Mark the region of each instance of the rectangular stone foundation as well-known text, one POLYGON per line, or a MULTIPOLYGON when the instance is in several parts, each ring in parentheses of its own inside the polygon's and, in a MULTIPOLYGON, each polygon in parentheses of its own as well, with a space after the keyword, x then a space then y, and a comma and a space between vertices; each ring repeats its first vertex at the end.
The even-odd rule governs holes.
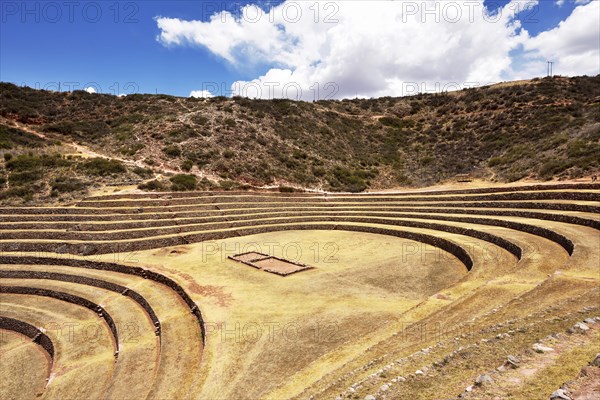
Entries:
POLYGON ((314 267, 265 254, 256 252, 250 252, 227 257, 230 259, 250 266, 257 269, 282 276, 285 276, 314 268, 314 267))

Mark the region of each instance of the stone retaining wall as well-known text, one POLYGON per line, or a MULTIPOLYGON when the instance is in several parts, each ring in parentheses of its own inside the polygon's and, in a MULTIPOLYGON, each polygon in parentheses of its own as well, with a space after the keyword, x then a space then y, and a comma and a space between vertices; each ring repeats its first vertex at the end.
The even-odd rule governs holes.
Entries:
MULTIPOLYGON (((161 207, 154 210, 144 209, 139 210, 131 209, 78 209, 74 208, 38 209, 29 209, 25 215, 14 215, 21 211, 16 209, 6 215, 0 215, 0 222, 49 221, 117 221, 140 220, 168 220, 176 218, 210 216, 232 213, 255 212, 261 212, 254 210, 243 210, 257 207, 256 204, 240 204, 235 206, 236 209, 219 208, 207 209, 200 211, 194 207, 185 207, 174 209, 161 207), (86 212, 76 212, 80 210, 86 212)), ((596 206, 566 203, 539 203, 521 202, 517 203, 503 202, 482 202, 478 203, 446 203, 424 204, 378 204, 376 208, 382 210, 403 209, 407 210, 416 209, 441 209, 448 213, 454 212, 455 209, 492 208, 537 209, 555 211, 568 211, 594 213, 600 213, 600 207, 596 206)), ((314 211, 315 207, 294 207, 270 205, 266 209, 271 210, 281 208, 287 211, 291 209, 298 211, 314 211)), ((326 207, 334 211, 340 208, 348 209, 353 206, 327 203, 326 207)))
POLYGON ((45 265, 66 266, 116 272, 141 277, 146 279, 150 279, 167 286, 176 292, 188 306, 198 321, 201 333, 203 345, 205 340, 205 328, 202 315, 198 307, 181 286, 171 279, 159 274, 140 267, 132 266, 125 266, 120 264, 76 259, 43 257, 36 257, 0 256, 0 264, 19 265, 45 265))
MULTIPOLYGON (((5 227, 13 230, 30 229, 39 229, 43 226, 39 222, 56 222, 43 225, 51 229, 61 229, 79 231, 106 231, 124 229, 131 227, 140 228, 171 226, 196 223, 207 223, 229 221, 232 216, 236 219, 248 219, 257 217, 248 214, 259 213, 261 211, 249 210, 225 210, 218 212, 194 212, 159 214, 106 216, 98 219, 92 216, 43 215, 35 216, 0 216, 0 222, 18 222, 5 227), (94 220, 103 222, 110 221, 117 221, 110 223, 89 223, 94 220), (187 221, 182 221, 175 218, 191 218, 187 221), (78 224, 66 223, 66 221, 76 222, 83 221, 78 224), (36 222, 20 222, 30 220, 36 222)), ((600 221, 575 216, 553 213, 536 212, 534 211, 481 209, 445 208, 418 207, 414 208, 396 207, 362 207, 354 209, 366 213, 371 211, 386 212, 417 213, 463 214, 498 216, 508 216, 555 221, 591 227, 600 230, 600 221)), ((316 213, 315 208, 307 207, 295 207, 281 211, 269 212, 273 217, 291 217, 301 215, 324 215, 320 211, 316 213)), ((351 213, 346 209, 339 211, 335 209, 327 209, 328 214, 334 212, 339 215, 358 215, 355 213, 351 213)))
POLYGON ((109 209, 115 207, 146 207, 153 210, 157 207, 165 207, 195 205, 208 205, 216 203, 253 203, 257 204, 274 202, 279 203, 325 203, 329 202, 344 203, 361 203, 365 202, 374 203, 389 202, 393 201, 398 203, 411 202, 465 201, 504 201, 527 200, 567 200, 590 201, 600 201, 600 194, 581 192, 528 192, 526 193, 507 193, 483 195, 459 196, 452 195, 443 197, 419 194, 410 196, 403 196, 383 195, 376 197, 349 196, 345 197, 319 197, 305 198, 283 197, 248 196, 216 197, 206 197, 160 200, 139 200, 134 202, 125 200, 97 201, 88 201, 76 204, 80 207, 96 207, 109 209))
POLYGON ((35 326, 19 320, 7 317, 0 316, 0 329, 13 331, 24 335, 32 339, 32 341, 41 346, 49 356, 52 364, 54 360, 54 345, 49 337, 35 326))
POLYGON ((107 311, 103 307, 84 298, 70 294, 53 290, 30 287, 16 286, 0 286, 0 293, 20 294, 29 295, 41 296, 54 298, 66 302, 81 306, 87 308, 97 314, 105 320, 113 336, 116 355, 119 345, 117 329, 113 319, 107 311))
POLYGON ((114 283, 98 279, 82 276, 59 273, 40 271, 12 270, 0 270, 0 278, 11 279, 40 279, 60 281, 74 283, 84 285, 97 287, 129 297, 144 309, 154 326, 160 331, 160 322, 153 309, 143 296, 131 289, 114 283))
MULTIPOLYGON (((265 195, 283 197, 308 197, 325 196, 330 197, 339 196, 343 196, 345 193, 284 193, 264 191, 216 191, 208 192, 167 192, 153 193, 153 192, 134 194, 119 194, 99 196, 92 196, 87 199, 91 200, 126 199, 154 199, 170 197, 171 198, 180 198, 206 196, 225 196, 248 195, 265 195)), ((550 185, 546 184, 506 187, 465 189, 451 190, 438 190, 425 193, 427 194, 437 195, 458 194, 474 194, 495 193, 546 190, 600 190, 600 184, 586 183, 580 184, 556 184, 550 185)), ((383 193, 370 193, 349 193, 344 195, 356 196, 379 196, 383 193)), ((424 192, 403 192, 399 193, 392 193, 396 196, 407 196, 424 194, 424 192)))
MULTIPOLYGON (((98 243, 98 241, 115 241, 131 239, 143 239, 150 235, 155 236, 182 235, 187 232, 202 230, 217 230, 255 226, 261 224, 276 224, 281 222, 276 220, 265 220, 260 222, 254 221, 241 221, 212 224, 208 226, 198 225, 179 226, 141 231, 91 232, 52 232, 34 231, 0 232, 0 239, 6 240, 43 239, 74 241, 86 241, 91 242, 100 249, 106 247, 106 243, 98 243)), ((299 217, 286 221, 299 223, 320 222, 348 222, 371 223, 437 230, 474 237, 496 244, 506 249, 519 258, 522 254, 511 242, 493 235, 475 230, 448 225, 427 222, 383 219, 379 217, 402 218, 396 214, 389 214, 376 217, 354 217, 332 216, 299 217)), ((573 243, 567 238, 557 233, 544 228, 522 223, 486 218, 439 216, 406 216, 411 218, 431 219, 482 225, 499 226, 524 232, 543 237, 558 243, 571 255, 573 251, 573 243)))

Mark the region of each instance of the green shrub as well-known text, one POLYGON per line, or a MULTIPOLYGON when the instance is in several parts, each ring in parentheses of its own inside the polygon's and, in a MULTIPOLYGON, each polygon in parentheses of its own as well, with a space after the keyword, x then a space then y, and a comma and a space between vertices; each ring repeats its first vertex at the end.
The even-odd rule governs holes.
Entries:
POLYGON ((326 175, 326 169, 322 167, 312 167, 312 174, 316 177, 322 177, 326 175))
POLYGON ((144 183, 138 185, 138 188, 142 190, 153 191, 162 191, 166 189, 164 185, 164 184, 157 180, 151 180, 151 181, 144 183))
POLYGON ((414 125, 414 121, 408 120, 404 120, 399 118, 393 117, 383 117, 379 119, 379 121, 382 125, 387 126, 398 129, 408 128, 412 128, 414 125))
POLYGON ((16 172, 12 172, 9 176, 9 182, 11 186, 21 186, 28 185, 39 180, 43 179, 43 173, 39 170, 30 170, 32 171, 16 172))
POLYGON ((201 178, 203 179, 199 181, 198 186, 198 190, 208 190, 216 188, 218 186, 213 182, 211 181, 206 178, 201 178))
POLYGON ((182 153, 180 147, 176 145, 169 145, 163 148, 163 153, 172 158, 179 157, 182 153))
POLYGON ((500 165, 505 164, 505 162, 504 158, 500 157, 493 157, 488 160, 488 166, 491 167, 497 166, 500 165))
POLYGON ((206 125, 209 121, 210 120, 206 117, 201 115, 196 115, 191 118, 192 122, 198 125, 202 126, 206 125))
POLYGON ((69 136, 74 136, 85 140, 96 139, 102 137, 106 137, 110 132, 110 126, 103 121, 93 120, 87 121, 64 121, 49 125, 44 129, 48 132, 53 132, 69 136))
POLYGON ((228 180, 224 180, 219 183, 220 188, 227 191, 232 190, 238 187, 238 183, 234 181, 228 180))
POLYGON ((188 159, 189 160, 185 160, 181 165, 181 169, 184 171, 189 172, 193 167, 193 161, 188 159))
POLYGON ((197 189, 198 183, 196 176, 187 174, 179 174, 169 178, 172 184, 171 189, 174 191, 191 191, 197 189))
POLYGON ((109 120, 109 125, 112 127, 118 127, 116 126, 135 124, 143 121, 145 117, 141 114, 126 114, 121 116, 110 121, 109 120))
POLYGON ((294 158, 304 160, 308 158, 308 155, 303 151, 298 149, 294 149, 292 154, 294 158))
POLYGON ((149 169, 140 167, 136 167, 131 171, 134 173, 139 176, 143 178, 148 178, 152 176, 153 176, 154 173, 152 169, 149 169))
POLYGON ((596 155, 600 154, 600 145, 595 143, 588 143, 584 141, 580 140, 576 140, 572 142, 567 146, 567 155, 570 157, 584 157, 596 154, 596 155))
POLYGON ((196 132, 192 127, 188 126, 184 126, 169 132, 168 134, 170 137, 178 140, 181 141, 197 136, 196 132))
POLYGON ((333 169, 333 176, 329 181, 332 188, 339 191, 358 192, 364 191, 368 186, 367 180, 376 176, 376 172, 364 170, 353 170, 339 166, 333 169))
POLYGON ((44 140, 27 132, 22 131, 22 130, 4 125, 0 125, 0 149, 10 149, 14 148, 18 146, 35 147, 39 147, 44 144, 44 140))
POLYGON ((127 156, 133 156, 139 151, 145 147, 144 144, 140 143, 136 143, 125 146, 124 146, 120 149, 120 153, 127 156))
POLYGON ((51 188, 52 192, 61 193, 66 193, 84 190, 86 187, 85 183, 75 178, 69 177, 58 177, 51 183, 51 188))
POLYGON ((125 166, 120 162, 116 160, 107 159, 101 158, 93 158, 86 161, 79 165, 79 168, 81 171, 94 176, 106 176, 119 174, 127 172, 125 166))
POLYGON ((15 171, 26 171, 35 169, 50 168, 54 168, 71 165, 71 162, 58 154, 49 155, 45 154, 39 155, 35 155, 32 153, 24 154, 11 158, 6 164, 7 169, 15 171))
POLYGON ((566 160, 551 160, 544 163, 539 169, 538 174, 541 178, 546 179, 550 179, 554 176, 562 172, 570 167, 570 163, 566 160))
POLYGON ((35 188, 31 186, 23 186, 21 187, 13 187, 8 190, 0 191, 0 201, 8 198, 19 198, 25 201, 32 200, 35 188))

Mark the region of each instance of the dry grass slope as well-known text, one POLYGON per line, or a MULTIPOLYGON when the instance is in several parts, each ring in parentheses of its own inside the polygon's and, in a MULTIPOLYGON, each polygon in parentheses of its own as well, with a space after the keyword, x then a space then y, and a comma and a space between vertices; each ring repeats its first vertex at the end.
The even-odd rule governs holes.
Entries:
MULTIPOLYGON (((3 357, 11 366, 24 361, 30 368, 20 369, 37 393, 49 399, 95 397, 250 399, 314 398, 399 398, 427 399, 457 397, 481 374, 489 373, 495 382, 472 388, 468 398, 547 398, 561 383, 543 376, 575 378, 584 360, 593 359, 598 329, 568 335, 565 330, 577 322, 599 314, 600 285, 600 185, 563 184, 502 187, 410 193, 328 194, 248 192, 217 193, 211 192, 123 194, 87 198, 70 207, 0 207, 0 309, 3 357), (297 274, 281 277, 237 263, 227 257, 248 252, 261 253, 316 267, 297 274), (538 341, 556 344, 559 357, 536 357, 530 349, 538 341), (526 367, 516 372, 497 370, 510 354, 522 359, 526 367)), ((11 384, 0 386, 2 397, 28 397, 31 393, 11 384)), ((2 369, 12 383, 16 376, 2 369)))

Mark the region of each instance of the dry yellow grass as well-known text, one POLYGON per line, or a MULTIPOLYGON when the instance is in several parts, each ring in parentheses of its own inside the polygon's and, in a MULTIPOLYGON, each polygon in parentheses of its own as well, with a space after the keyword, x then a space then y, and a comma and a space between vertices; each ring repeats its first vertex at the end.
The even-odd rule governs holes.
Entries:
POLYGON ((12 331, 4 330, 0 330, 0 378, 0 392, 4 398, 21 399, 30 399, 36 397, 37 394, 42 392, 45 387, 50 368, 48 357, 40 347, 31 342, 30 338, 12 331))
POLYGON ((137 252, 134 258, 141 264, 150 266, 179 280, 201 306, 208 328, 203 372, 206 376, 202 389, 193 395, 198 398, 235 398, 237 393, 244 393, 250 398, 257 398, 292 380, 300 387, 307 382, 293 377, 304 375, 318 377, 327 359, 343 361, 352 356, 345 347, 350 345, 355 353, 371 345, 368 336, 378 337, 371 332, 383 329, 391 322, 398 322, 397 316, 431 295, 453 284, 466 274, 465 267, 450 255, 430 263, 422 263, 420 254, 408 255, 403 261, 401 246, 420 246, 418 243, 381 235, 331 231, 290 231, 256 235, 180 247, 137 252), (272 251, 275 255, 313 265, 318 268, 283 278, 230 260, 226 256, 253 250, 272 251))
MULTIPOLYGON (((61 265, 2 264, 2 271, 50 271, 109 281, 136 291, 154 308, 162 326, 158 352, 152 324, 137 304, 117 293, 73 283, 4 278, 1 285, 48 288, 85 297, 105 307, 119 325, 130 320, 140 328, 140 342, 123 345, 120 359, 115 364, 108 344, 94 359, 101 364, 111 360, 113 386, 101 389, 110 398, 118 398, 130 388, 141 397, 160 398, 234 399, 333 398, 340 396, 359 399, 370 393, 382 397, 379 387, 398 375, 406 376, 408 381, 388 388, 387 398, 406 397, 426 399, 457 396, 479 374, 495 369, 508 354, 519 354, 545 335, 563 331, 574 322, 599 311, 597 306, 600 251, 598 230, 591 227, 522 216, 480 215, 478 221, 464 222, 436 218, 440 216, 455 218, 469 216, 458 212, 422 211, 409 216, 378 216, 378 196, 372 197, 373 202, 342 202, 342 198, 318 202, 285 203, 272 194, 273 202, 256 202, 245 209, 239 195, 230 195, 192 207, 214 217, 230 209, 224 222, 245 221, 250 226, 288 230, 235 237, 238 228, 221 224, 217 230, 233 237, 127 253, 95 255, 91 259, 142 267, 175 280, 201 309, 207 341, 203 347, 198 324, 184 303, 172 290, 142 276, 61 265), (227 256, 256 251, 317 267, 284 278, 231 260, 227 256), (474 264, 470 271, 455 257, 441 249, 395 236, 343 230, 353 228, 378 228, 439 237, 466 249, 474 264), (357 216, 377 217, 379 222, 321 221, 308 231, 294 218, 274 213, 297 207, 311 207, 323 217, 350 210, 357 216), (544 235, 486 223, 498 220, 547 229, 570 240, 575 248, 570 256, 560 239, 548 240, 544 235), (508 249, 493 243, 493 238, 502 238, 521 249, 520 259, 508 249), (398 223, 438 223, 446 229, 393 225, 398 223), (414 371, 427 365, 430 370, 423 378, 414 376, 414 371), (460 227, 486 236, 451 233, 460 227), (414 332, 415 326, 425 327, 425 332, 414 332)), ((171 205, 152 216, 171 216, 163 226, 181 228, 194 224, 189 231, 158 232, 154 226, 142 227, 150 213, 137 213, 124 224, 93 219, 83 223, 83 231, 125 235, 112 243, 135 244, 150 238, 167 239, 217 229, 179 213, 186 205, 171 205), (148 236, 128 239, 129 232, 148 236), (93 224, 95 230, 87 231, 84 224, 93 224)), ((15 317, 23 314, 41 327, 48 319, 65 317, 44 309, 45 302, 30 296, 2 295, 2 310, 15 317)), ((2 246, 14 243, 11 232, 34 232, 40 237, 17 240, 21 243, 102 243, 80 239, 59 240, 59 235, 70 231, 48 220, 36 226, 10 230, 18 221, 7 222, 2 246)), ((584 350, 566 349, 560 363, 548 370, 548 377, 570 377, 590 353, 593 339, 584 337, 584 350)), ((81 215, 90 208, 109 216, 137 208, 144 200, 124 199, 113 208, 108 198, 89 208, 83 201, 71 216, 81 215)), ((536 213, 599 220, 598 214, 589 212, 535 209, 536 213)), ((536 203, 597 206, 594 200, 540 200, 536 203)), ((552 378, 541 380, 535 390, 548 394, 558 387, 552 378)), ((89 369, 57 374, 57 382, 81 372, 89 378, 89 369)), ((525 386, 516 388, 517 398, 525 398, 532 393, 525 386)), ((86 319, 86 314, 66 306, 70 316, 86 319)), ((50 399, 65 394, 54 386, 46 394, 50 399)), ((598 189, 568 190, 598 196, 598 189)), ((417 201, 406 207, 428 207, 429 202, 417 201)), ((492 213, 506 208, 478 208, 492 213)), ((70 362, 57 356, 57 365, 70 362)), ((66 226, 78 226, 81 222, 72 220, 66 226)), ((486 398, 481 391, 470 398, 486 398)), ((465 202, 440 195, 458 204, 465 202)), ((64 346, 54 337, 61 353, 64 346)), ((562 188, 545 192, 562 193, 562 188)), ((23 218, 31 217, 22 209, 23 218)))

